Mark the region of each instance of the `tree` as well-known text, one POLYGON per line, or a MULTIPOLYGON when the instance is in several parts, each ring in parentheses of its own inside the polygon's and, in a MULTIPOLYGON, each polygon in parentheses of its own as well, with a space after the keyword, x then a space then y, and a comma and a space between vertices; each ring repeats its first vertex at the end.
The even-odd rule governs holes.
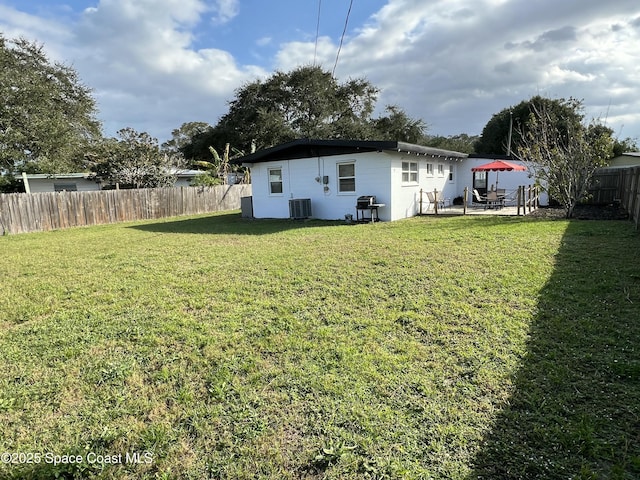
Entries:
POLYGON ((17 179, 14 175, 10 174, 6 174, 4 175, 0 174, 0 193, 11 193, 24 192, 24 185, 22 181, 17 179))
POLYGON ((172 139, 162 144, 162 150, 172 155, 182 155, 186 160, 191 161, 197 160, 204 161, 208 160, 209 156, 208 145, 208 136, 211 132, 213 128, 209 123, 196 121, 192 122, 183 123, 181 127, 172 131, 172 139))
POLYGON ((460 152, 469 154, 474 152, 474 145, 479 140, 479 136, 470 136, 467 134, 460 134, 446 137, 442 136, 430 136, 426 138, 425 145, 436 148, 460 152))
POLYGON ((78 75, 71 67, 48 61, 42 47, 23 39, 7 40, 0 34, 0 138, 0 169, 10 173, 15 173, 21 170, 49 173, 62 173, 74 171, 79 167, 88 143, 101 136, 99 123, 96 119, 96 105, 90 90, 80 82, 78 75))
POLYGON ((230 102, 228 113, 223 116, 216 127, 214 135, 228 143, 235 145, 242 150, 249 151, 252 141, 261 149, 298 138, 371 138, 373 133, 370 121, 377 97, 378 90, 365 79, 352 79, 340 85, 330 73, 315 66, 303 66, 289 73, 277 72, 265 81, 254 81, 237 90, 235 99, 230 102))
POLYGON ((425 133, 427 126, 423 120, 410 118, 401 108, 392 105, 388 105, 385 110, 388 116, 382 116, 373 120, 374 135, 377 140, 383 140, 402 141, 419 144, 425 142, 425 133))
POLYGON ((521 135, 527 133, 531 112, 535 109, 545 111, 554 118, 554 122, 557 128, 566 130, 566 125, 583 120, 580 113, 575 110, 574 106, 567 104, 564 99, 550 99, 539 96, 535 96, 530 99, 523 101, 517 105, 506 108, 494 115, 485 126, 480 137, 474 146, 475 153, 486 154, 508 154, 509 148, 509 131, 512 135, 511 145, 517 145, 521 140, 521 135))
POLYGON ((576 204, 583 199, 596 169, 606 165, 612 156, 614 142, 611 129, 595 121, 587 125, 582 122, 582 103, 574 99, 562 100, 562 106, 575 112, 570 118, 557 118, 557 112, 549 108, 549 104, 543 103, 534 106, 527 123, 527 131, 519 130, 519 141, 516 149, 518 158, 526 162, 534 172, 537 180, 544 182, 550 196, 560 202, 565 209, 567 219, 571 218, 576 204))
POLYGON ((620 140, 616 137, 613 149, 613 157, 621 156, 625 153, 630 152, 634 152, 638 151, 638 147, 636 142, 634 139, 627 137, 626 139, 620 140))
POLYGON ((101 178, 113 184, 136 188, 150 188, 166 186, 172 186, 175 182, 175 168, 181 166, 176 158, 160 150, 157 140, 145 132, 140 133, 131 128, 126 128, 117 132, 119 139, 114 138, 108 139, 101 143, 93 154, 92 170, 101 178))
MULTIPOLYGON (((206 169, 207 173, 198 176, 193 184, 197 186, 202 186, 220 184, 226 184, 230 166, 230 160, 244 156, 244 152, 237 149, 233 148, 227 142, 222 156, 220 156, 216 149, 210 146, 209 149, 212 159, 208 161, 196 161, 193 165, 197 167, 206 169), (230 150, 233 150, 233 155, 230 155, 230 150)), ((234 165, 232 168, 237 172, 240 167, 234 165)))
POLYGON ((373 120, 372 115, 377 99, 378 89, 365 79, 353 79, 341 84, 329 73, 316 66, 304 66, 287 73, 277 72, 264 81, 258 80, 247 84, 235 91, 235 98, 229 103, 229 110, 212 129, 193 136, 188 148, 183 149, 187 158, 206 160, 209 145, 220 150, 228 143, 246 152, 256 147, 265 148, 299 138, 344 139, 380 139, 422 142, 426 125, 422 120, 410 119, 403 110, 395 106, 386 106, 387 115, 373 120))

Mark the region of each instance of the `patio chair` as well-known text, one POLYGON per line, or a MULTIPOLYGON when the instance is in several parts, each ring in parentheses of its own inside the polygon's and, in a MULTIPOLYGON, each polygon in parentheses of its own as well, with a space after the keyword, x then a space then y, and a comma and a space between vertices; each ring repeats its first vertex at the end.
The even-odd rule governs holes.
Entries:
POLYGON ((450 198, 445 198, 443 192, 437 192, 436 195, 436 200, 441 208, 446 208, 451 205, 450 198))
POLYGON ((437 202, 439 208, 445 208, 445 202, 441 195, 441 192, 438 192, 437 196, 432 192, 429 191, 425 193, 427 193, 427 197, 429 202, 427 209, 432 208, 436 203, 437 202))
POLYGON ((475 201, 475 202, 479 203, 484 204, 484 208, 486 209, 487 201, 487 197, 485 196, 486 197, 481 196, 477 189, 473 189, 473 194, 475 201))

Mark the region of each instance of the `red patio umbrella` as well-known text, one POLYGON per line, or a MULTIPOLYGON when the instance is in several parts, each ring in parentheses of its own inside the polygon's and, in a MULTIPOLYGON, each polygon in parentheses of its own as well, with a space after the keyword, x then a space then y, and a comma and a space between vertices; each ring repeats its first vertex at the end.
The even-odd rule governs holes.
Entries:
MULTIPOLYGON (((472 172, 485 171, 493 171, 497 172, 504 171, 526 171, 527 169, 522 165, 502 160, 497 160, 492 162, 475 167, 471 168, 472 172)), ((498 184, 498 172, 496 175, 496 191, 498 184)))

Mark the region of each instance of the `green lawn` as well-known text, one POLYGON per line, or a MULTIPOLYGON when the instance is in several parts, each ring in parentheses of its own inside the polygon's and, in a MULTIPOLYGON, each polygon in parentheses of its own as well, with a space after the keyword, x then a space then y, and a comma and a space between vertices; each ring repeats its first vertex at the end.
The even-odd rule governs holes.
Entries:
POLYGON ((247 221, 236 213, 78 229, 0 238, 0 452, 15 452, 0 463, 0 478, 202 479, 393 478, 422 479, 640 478, 640 236, 630 223, 495 217, 433 217, 370 225, 347 225, 329 222, 247 221), (80 463, 72 464, 66 455, 80 456, 80 463))

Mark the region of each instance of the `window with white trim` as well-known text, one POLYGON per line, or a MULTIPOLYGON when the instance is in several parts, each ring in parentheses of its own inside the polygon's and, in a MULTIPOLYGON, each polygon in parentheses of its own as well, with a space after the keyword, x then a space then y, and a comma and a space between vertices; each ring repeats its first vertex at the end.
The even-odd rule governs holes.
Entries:
POLYGON ((355 163, 341 163, 337 165, 338 191, 340 193, 355 193, 356 189, 355 176, 355 163))
POLYGON ((74 191, 78 191, 76 183, 54 183, 54 192, 74 191))
POLYGON ((418 183, 418 162, 402 162, 402 183, 418 183))
POLYGON ((278 195, 283 193, 282 168, 268 168, 269 188, 269 193, 272 194, 278 195))
POLYGON ((444 165, 442 164, 438 164, 437 168, 438 176, 443 177, 444 175, 444 165))
POLYGON ((434 168, 432 163, 427 163, 426 166, 426 175, 429 176, 433 176, 434 172, 434 168))

